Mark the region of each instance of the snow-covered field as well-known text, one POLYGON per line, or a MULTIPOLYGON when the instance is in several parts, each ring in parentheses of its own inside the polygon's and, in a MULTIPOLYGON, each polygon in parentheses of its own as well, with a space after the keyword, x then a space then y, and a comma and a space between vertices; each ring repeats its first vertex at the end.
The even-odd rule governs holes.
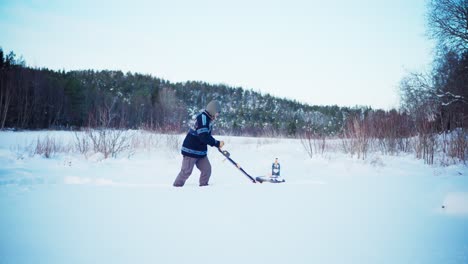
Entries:
POLYGON ((209 156, 213 169, 209 187, 198 188, 198 171, 196 170, 183 189, 171 187, 180 167, 182 157, 173 147, 163 144, 120 156, 114 159, 103 159, 97 155, 60 154, 48 159, 36 155, 32 157, 21 149, 41 136, 50 135, 60 140, 72 142, 75 136, 70 132, 0 132, 0 263, 234 263, 468 263, 468 168, 462 165, 443 167, 428 166, 410 156, 380 156, 373 153, 365 162, 337 152, 330 152, 310 159, 298 140, 286 139, 263 139, 236 137, 217 137, 226 141, 225 148, 246 171, 255 176, 268 174, 274 159, 278 156, 286 184, 253 184, 215 150, 211 148, 209 156))

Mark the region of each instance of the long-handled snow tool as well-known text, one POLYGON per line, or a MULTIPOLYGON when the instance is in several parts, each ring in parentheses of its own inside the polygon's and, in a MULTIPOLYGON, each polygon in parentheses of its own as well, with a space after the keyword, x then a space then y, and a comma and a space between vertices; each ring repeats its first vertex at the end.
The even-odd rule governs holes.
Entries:
POLYGON ((246 176, 254 183, 256 183, 256 180, 250 175, 242 168, 233 160, 230 157, 230 153, 226 150, 222 150, 219 148, 218 147, 219 152, 224 156, 235 166, 246 176))

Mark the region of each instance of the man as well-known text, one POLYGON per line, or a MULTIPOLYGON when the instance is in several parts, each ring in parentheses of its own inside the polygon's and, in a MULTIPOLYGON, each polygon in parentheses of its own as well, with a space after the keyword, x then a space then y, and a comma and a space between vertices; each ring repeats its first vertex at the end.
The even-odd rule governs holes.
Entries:
POLYGON ((197 116, 194 127, 190 129, 185 138, 182 147, 183 162, 181 170, 175 180, 173 186, 178 187, 182 187, 191 174, 195 165, 201 172, 199 180, 199 186, 207 186, 211 175, 211 165, 207 157, 207 145, 213 147, 222 148, 224 145, 224 141, 219 141, 213 138, 211 134, 212 130, 212 121, 216 120, 220 112, 220 105, 218 101, 212 100, 207 106, 205 110, 197 116))

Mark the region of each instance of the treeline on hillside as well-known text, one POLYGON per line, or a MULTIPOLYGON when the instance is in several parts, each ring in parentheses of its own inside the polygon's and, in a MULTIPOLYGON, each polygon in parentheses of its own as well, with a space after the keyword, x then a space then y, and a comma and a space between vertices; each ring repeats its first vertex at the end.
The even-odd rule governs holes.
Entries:
POLYGON ((428 34, 436 43, 434 58, 429 72, 411 72, 401 80, 400 86, 401 96, 400 114, 395 114, 388 116, 375 118, 371 115, 366 115, 362 118, 352 118, 348 120, 343 130, 343 137, 349 139, 343 144, 350 144, 350 152, 365 154, 367 148, 373 145, 379 145, 379 149, 385 152, 411 151, 416 153, 416 157, 424 159, 426 163, 432 164, 437 153, 445 154, 449 161, 441 162, 447 164, 456 160, 466 162, 468 158, 468 27, 468 0, 427 0, 427 28, 428 34), (413 142, 407 140, 407 135, 412 136, 413 142))
POLYGON ((53 128, 106 127, 130 127, 145 126, 154 127, 164 124, 166 128, 176 123, 177 115, 183 107, 177 102, 170 102, 175 98, 171 90, 165 88, 165 81, 150 76, 135 74, 124 74, 117 71, 77 71, 73 72, 55 71, 44 69, 35 69, 24 66, 24 62, 16 60, 14 52, 4 56, 0 49, 0 86, 0 128, 36 129, 53 128))
POLYGON ((282 99, 252 91, 220 85, 213 85, 202 82, 173 83, 153 76, 134 73, 123 73, 119 71, 54 71, 47 69, 35 69, 25 66, 24 61, 18 60, 12 51, 6 57, 0 49, 0 128, 35 129, 55 128, 64 129, 73 129, 83 127, 142 128, 176 132, 184 131, 190 126, 192 117, 202 109, 212 98, 222 102, 223 112, 216 124, 217 131, 237 135, 284 135, 293 136, 312 123, 315 131, 332 135, 339 133, 347 117, 351 115, 364 115, 374 110, 367 108, 350 108, 334 106, 309 106, 292 100, 282 99))
MULTIPOLYGON (((371 122, 366 127, 372 128, 372 136, 383 137, 389 134, 399 136, 410 136, 420 131, 419 126, 428 126, 423 121, 430 122, 433 131, 442 131, 456 127, 464 127, 467 111, 462 99, 448 103, 444 101, 445 97, 433 92, 435 96, 430 102, 423 100, 432 93, 417 89, 404 80, 402 87, 411 93, 406 93, 405 110, 376 110, 366 107, 311 106, 291 100, 278 98, 249 90, 199 82, 174 83, 148 75, 115 71, 54 71, 47 69, 35 69, 25 66, 24 61, 18 60, 12 51, 6 57, 0 49, 0 128, 33 129, 57 128, 62 129, 75 129, 83 127, 142 128, 153 129, 169 132, 180 132, 186 130, 191 124, 192 117, 197 113, 213 98, 222 102, 223 112, 216 125, 217 131, 237 135, 268 135, 297 136, 305 131, 326 136, 343 134, 349 128, 350 120, 356 119, 362 122, 371 122), (422 107, 430 104, 435 111, 429 111, 422 107)), ((455 98, 465 95, 459 91, 448 90, 445 94, 455 98)), ((459 61, 460 68, 466 67, 466 58, 459 61)))
POLYGON ((357 124, 368 131, 371 137, 405 137, 465 129, 468 122, 468 31, 468 9, 467 0, 428 0, 428 33, 437 42, 436 55, 429 73, 409 73, 400 83, 402 104, 400 110, 382 111, 365 107, 311 106, 291 100, 278 98, 250 90, 200 82, 174 83, 148 75, 115 71, 57 71, 27 67, 22 59, 17 59, 13 51, 6 55, 0 48, 0 129, 8 128, 29 129, 58 128, 71 129, 84 127, 143 128, 177 132, 185 131, 191 124, 191 118, 212 99, 218 99, 223 105, 223 113, 216 124, 218 132, 239 135, 268 135, 297 136, 306 133, 316 136, 347 135, 356 129, 357 124))
POLYGON ((401 91, 402 109, 412 114, 421 130, 444 131, 450 131, 460 128, 466 128, 468 120, 468 6, 468 0, 428 0, 427 27, 428 34, 436 43, 432 65, 432 69, 428 72, 412 72, 403 78, 400 85, 401 91))

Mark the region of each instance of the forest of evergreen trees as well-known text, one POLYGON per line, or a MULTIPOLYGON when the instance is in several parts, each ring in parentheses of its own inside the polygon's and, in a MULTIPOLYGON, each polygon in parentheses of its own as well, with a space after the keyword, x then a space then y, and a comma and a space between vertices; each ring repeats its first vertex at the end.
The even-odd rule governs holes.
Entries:
POLYGON ((347 117, 351 115, 362 115, 374 110, 366 107, 311 106, 291 100, 278 98, 250 90, 200 82, 173 83, 153 76, 134 73, 124 73, 120 71, 55 71, 47 69, 36 69, 25 66, 25 61, 17 60, 13 51, 6 55, 0 50, 1 85, 0 104, 0 127, 19 129, 78 129, 83 127, 140 128, 154 129, 169 132, 180 132, 186 130, 194 115, 204 108, 211 99, 218 99, 223 104, 223 112, 216 124, 218 131, 236 135, 281 135, 294 136, 297 132, 306 127, 331 135, 339 133, 347 117))
MULTIPOLYGON (((79 129, 84 127, 129 128, 136 129, 141 128, 169 132, 182 132, 188 128, 193 117, 197 113, 212 99, 218 99, 223 105, 223 112, 216 124, 218 133, 237 135, 295 136, 306 131, 319 135, 333 136, 343 134, 352 120, 368 121, 374 136, 399 128, 396 133, 402 136, 409 136, 417 133, 418 119, 428 120, 427 114, 432 112, 433 131, 441 131, 465 126, 466 103, 458 103, 448 104, 434 92, 434 100, 422 100, 430 97, 431 92, 422 90, 408 80, 404 78, 402 86, 408 99, 403 110, 382 111, 364 107, 314 106, 245 89, 192 81, 181 83, 173 83, 153 76, 119 71, 57 71, 27 67, 24 61, 11 52, 6 55, 0 48, 0 128, 25 129, 79 129), (387 126, 389 120, 398 125, 387 126), (422 101, 421 105, 414 104, 422 101)), ((463 77, 467 59, 465 54, 459 61, 463 77)), ((442 64, 441 68, 446 69, 448 65, 442 64)), ((452 94, 451 90, 446 95, 452 94)))
POLYGON ((0 48, 0 129, 79 129, 84 127, 97 128, 141 128, 169 132, 182 132, 188 128, 194 115, 204 108, 210 100, 217 99, 223 104, 223 112, 216 124, 218 133, 241 135, 299 136, 305 133, 312 133, 316 136, 342 136, 356 129, 356 124, 367 129, 367 134, 377 138, 391 136, 407 137, 422 134, 453 131, 459 128, 465 131, 468 119, 468 21, 466 0, 428 0, 428 34, 437 42, 431 72, 412 72, 401 80, 401 107, 397 110, 384 111, 367 107, 312 106, 295 101, 237 87, 194 81, 175 83, 152 76, 129 72, 84 70, 80 71, 58 71, 28 67, 22 58, 18 59, 12 51, 7 54, 0 48))

